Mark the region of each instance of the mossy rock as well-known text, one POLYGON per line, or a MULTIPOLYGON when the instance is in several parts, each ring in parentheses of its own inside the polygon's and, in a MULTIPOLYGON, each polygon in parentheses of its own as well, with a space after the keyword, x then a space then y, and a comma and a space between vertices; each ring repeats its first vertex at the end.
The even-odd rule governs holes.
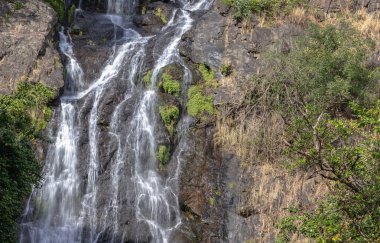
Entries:
POLYGON ((173 8, 172 5, 160 2, 154 2, 150 4, 148 6, 140 9, 142 14, 147 14, 151 13, 158 17, 160 17, 159 18, 163 24, 167 24, 171 17, 172 12, 173 8))
POLYGON ((167 74, 169 75, 175 80, 181 81, 183 78, 183 68, 180 64, 176 63, 172 63, 174 64, 170 64, 162 68, 161 73, 163 74, 167 74))

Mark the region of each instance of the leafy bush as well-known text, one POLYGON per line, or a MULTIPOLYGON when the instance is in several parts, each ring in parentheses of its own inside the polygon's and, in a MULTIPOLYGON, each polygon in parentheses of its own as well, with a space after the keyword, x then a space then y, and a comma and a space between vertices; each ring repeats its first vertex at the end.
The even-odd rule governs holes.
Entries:
POLYGON ((68 9, 67 16, 67 20, 69 24, 73 23, 74 20, 76 7, 75 4, 72 4, 68 9))
POLYGON ((194 85, 189 88, 188 93, 188 97, 187 110, 189 114, 190 115, 196 117, 201 120, 203 119, 205 115, 214 115, 213 99, 211 95, 204 95, 202 91, 203 91, 202 86, 198 85, 194 85))
POLYGON ((173 135, 174 133, 174 127, 178 120, 179 116, 179 109, 177 106, 173 105, 168 105, 170 106, 160 106, 159 108, 159 112, 164 123, 170 135, 173 135))
POLYGON ((234 16, 236 20, 241 20, 248 17, 253 13, 264 14, 268 16, 272 16, 280 12, 284 13, 289 12, 289 10, 304 3, 304 0, 222 0, 222 2, 228 6, 232 7, 234 11, 234 16))
POLYGON ((281 138, 284 142, 283 152, 288 158, 287 164, 290 169, 311 171, 333 182, 333 196, 324 202, 314 212, 302 211, 285 218, 279 227, 284 233, 278 241, 289 241, 289 234, 296 232, 323 242, 373 242, 379 239, 380 231, 377 221, 380 215, 380 142, 380 124, 379 120, 380 110, 380 101, 373 105, 377 85, 376 70, 371 70, 366 67, 367 53, 373 47, 372 43, 364 39, 348 25, 342 23, 339 27, 331 26, 320 27, 314 26, 307 31, 307 35, 298 42, 293 51, 288 54, 277 54, 276 59, 271 66, 272 73, 265 77, 256 77, 255 86, 251 95, 250 105, 267 112, 275 112, 281 117, 286 128, 281 138))
POLYGON ((179 96, 181 89, 180 83, 176 80, 173 79, 172 76, 166 73, 163 73, 161 81, 159 85, 167 93, 176 96, 176 97, 179 96))
POLYGON ((20 83, 14 96, 0 94, 0 212, 0 242, 14 242, 16 237, 16 220, 20 213, 22 202, 30 193, 33 184, 37 183, 40 177, 40 166, 35 157, 32 144, 50 118, 51 110, 46 106, 53 96, 53 92, 45 86, 41 84, 20 83))
POLYGON ((64 1, 62 0, 46 0, 44 1, 51 5, 52 8, 54 9, 58 16, 59 21, 62 23, 63 23, 65 14, 65 8, 64 1))
POLYGON ((211 88, 215 87, 216 84, 215 75, 214 71, 209 67, 205 64, 199 64, 198 69, 201 74, 201 75, 207 86, 211 87, 211 88))

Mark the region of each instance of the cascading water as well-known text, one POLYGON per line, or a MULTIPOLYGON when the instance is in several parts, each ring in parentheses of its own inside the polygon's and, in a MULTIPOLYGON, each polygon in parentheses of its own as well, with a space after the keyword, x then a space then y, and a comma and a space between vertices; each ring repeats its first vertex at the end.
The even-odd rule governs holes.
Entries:
POLYGON ((211 3, 207 1, 184 3, 182 9, 175 9, 170 20, 156 37, 166 39, 166 44, 155 61, 150 87, 144 88, 141 84, 141 73, 147 57, 146 52, 147 43, 156 38, 142 36, 130 27, 129 19, 122 15, 133 12, 134 2, 125 0, 108 0, 108 14, 100 16, 114 25, 116 30, 124 32, 121 37, 115 34, 113 52, 96 80, 84 80, 84 73, 75 56, 74 47, 62 29, 60 33, 60 50, 67 60, 66 64, 67 76, 64 94, 60 99, 60 105, 56 112, 56 123, 52 122, 50 128, 53 142, 49 147, 44 169, 44 179, 39 187, 35 188, 26 206, 20 227, 19 242, 121 242, 130 241, 171 242, 171 235, 181 224, 181 220, 177 194, 181 160, 186 148, 186 134, 190 119, 184 116, 178 125, 179 143, 172 156, 172 161, 177 163, 174 173, 165 178, 160 175, 156 158, 157 144, 156 134, 157 94, 155 87, 162 68, 174 62, 181 64, 184 70, 183 85, 183 103, 186 96, 186 88, 191 82, 191 72, 180 57, 178 51, 178 45, 183 34, 191 28, 192 24, 191 12, 201 9, 207 9, 211 3), (104 100, 110 89, 126 81, 123 98, 115 104, 108 128, 109 144, 101 147, 104 151, 100 151, 99 136, 103 130, 99 126, 104 100), (100 156, 101 152, 110 154, 110 161, 106 166, 100 156), (134 219, 125 219, 123 212, 132 212, 134 219), (133 107, 130 120, 125 114, 129 106, 133 107), (88 142, 84 151, 80 142, 85 137, 88 142), (108 175, 108 183, 102 183, 108 175))

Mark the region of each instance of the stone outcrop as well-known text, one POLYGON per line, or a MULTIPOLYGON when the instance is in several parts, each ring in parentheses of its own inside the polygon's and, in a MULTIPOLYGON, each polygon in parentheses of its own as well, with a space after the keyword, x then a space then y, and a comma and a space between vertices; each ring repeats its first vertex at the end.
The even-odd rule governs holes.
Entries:
POLYGON ((56 47, 55 29, 57 22, 57 16, 53 9, 45 3, 38 0, 29 0, 14 2, 3 0, 0 3, 0 35, 0 93, 9 93, 14 90, 18 82, 23 81, 37 82, 39 81, 54 89, 58 96, 59 91, 63 86, 63 68, 56 47))

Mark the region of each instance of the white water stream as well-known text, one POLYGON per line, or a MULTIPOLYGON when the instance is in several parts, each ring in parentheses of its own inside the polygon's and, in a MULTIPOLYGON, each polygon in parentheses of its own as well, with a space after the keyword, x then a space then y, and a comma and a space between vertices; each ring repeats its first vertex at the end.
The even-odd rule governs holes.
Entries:
MULTIPOLYGON (((192 27, 191 12, 209 8, 211 3, 205 0, 183 3, 183 9, 175 9, 170 20, 159 34, 168 39, 161 53, 155 61, 150 87, 144 89, 141 84, 141 73, 146 57, 146 46, 153 37, 142 37, 137 31, 123 26, 123 15, 129 14, 134 2, 126 0, 108 0, 108 11, 105 17, 117 27, 124 31, 123 43, 115 45, 107 63, 99 73, 98 78, 90 82, 85 82, 84 73, 75 55, 75 48, 62 29, 60 33, 60 50, 67 59, 66 67, 67 77, 64 94, 60 99, 60 104, 57 110, 57 128, 49 130, 53 141, 49 148, 43 172, 45 177, 40 186, 35 188, 26 206, 20 227, 19 242, 44 242, 48 243, 81 242, 124 242, 131 239, 138 242, 141 234, 135 233, 145 227, 149 234, 148 241, 163 243, 171 242, 171 234, 182 225, 177 195, 181 160, 181 156, 186 147, 186 139, 181 139, 172 157, 172 162, 177 163, 174 173, 165 178, 160 175, 156 158, 157 144, 155 134, 157 110, 157 96, 156 85, 161 69, 169 64, 176 62, 184 67, 184 88, 191 83, 191 73, 179 56, 178 45, 183 34, 192 27), (100 134, 99 121, 102 102, 109 88, 117 82, 127 82, 123 99, 115 106, 108 130, 109 135, 115 140, 116 151, 107 170, 110 180, 107 192, 107 202, 100 205, 100 174, 102 162, 99 153, 99 138, 100 134), (133 212, 135 224, 122 225, 125 220, 121 214, 127 200, 134 202, 133 212), (131 118, 126 125, 120 120, 127 104, 133 97, 138 98, 131 118), (79 154, 81 150, 79 139, 85 135, 88 139, 85 160, 81 160, 79 154), (84 122, 85 104, 91 104, 91 108, 84 122), (130 178, 125 178, 123 172, 130 169, 130 178), (82 133, 81 126, 86 126, 87 135, 82 133), (80 168, 85 168, 85 173, 80 173, 80 168), (127 78, 120 79, 121 72, 127 78), (128 126, 127 132, 123 127, 128 126)), ((185 138, 189 125, 188 118, 184 117, 178 128, 179 137, 185 138)))

